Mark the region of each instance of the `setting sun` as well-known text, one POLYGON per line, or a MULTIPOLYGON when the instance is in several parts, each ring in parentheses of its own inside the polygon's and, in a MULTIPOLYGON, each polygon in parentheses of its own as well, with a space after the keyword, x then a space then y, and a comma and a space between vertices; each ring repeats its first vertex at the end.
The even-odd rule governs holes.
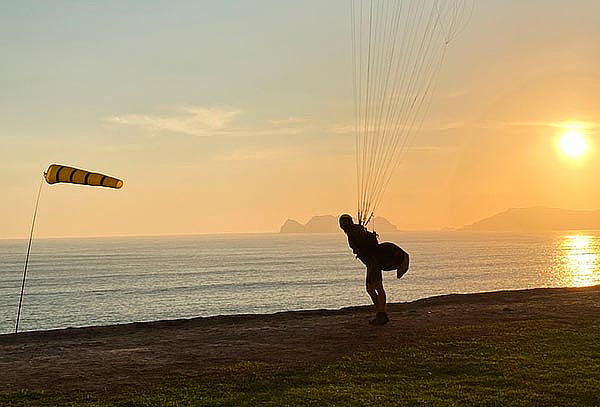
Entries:
POLYGON ((569 130, 564 133, 559 142, 561 150, 568 156, 573 157, 578 157, 584 154, 587 150, 587 143, 584 136, 580 131, 576 130, 569 130))

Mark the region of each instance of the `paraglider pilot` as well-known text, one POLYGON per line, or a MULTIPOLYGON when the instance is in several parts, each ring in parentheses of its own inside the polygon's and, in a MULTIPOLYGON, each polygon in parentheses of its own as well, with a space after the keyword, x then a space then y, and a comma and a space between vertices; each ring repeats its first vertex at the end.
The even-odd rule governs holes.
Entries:
POLYGON ((409 256, 405 251, 396 245, 388 242, 379 244, 378 239, 378 235, 374 232, 368 231, 362 224, 355 224, 351 216, 346 214, 340 216, 339 221, 339 225, 348 237, 348 243, 353 252, 356 256, 366 267, 366 290, 372 300, 376 310, 376 317, 368 322, 373 325, 385 325, 389 320, 386 308, 387 299, 383 285, 382 270, 397 270, 397 278, 401 278, 408 270, 409 262, 409 256))

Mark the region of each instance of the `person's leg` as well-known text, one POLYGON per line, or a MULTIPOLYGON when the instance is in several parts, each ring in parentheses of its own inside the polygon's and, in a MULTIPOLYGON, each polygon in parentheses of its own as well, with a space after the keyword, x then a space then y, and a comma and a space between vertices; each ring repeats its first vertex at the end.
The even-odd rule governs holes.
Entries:
POLYGON ((378 297, 377 284, 380 282, 378 277, 377 268, 372 264, 368 264, 366 272, 366 290, 372 301, 377 311, 378 310, 380 301, 378 297))
POLYGON ((379 301, 378 299, 378 295, 375 287, 374 284, 370 283, 367 280, 366 286, 366 290, 368 294, 372 300, 373 303, 376 308, 377 309, 379 301))
POLYGON ((382 325, 386 324, 389 320, 386 310, 387 306, 387 300, 385 291, 383 287, 383 283, 384 282, 380 281, 375 285, 375 289, 377 294, 377 303, 376 307, 377 311, 376 318, 371 323, 375 325, 382 325))
POLYGON ((383 282, 381 281, 371 284, 376 294, 376 301, 375 305, 378 313, 386 313, 387 303, 386 293, 383 286, 383 282))
POLYGON ((388 319, 386 311, 386 304, 387 300, 385 291, 383 287, 382 276, 381 270, 376 267, 367 267, 367 282, 366 287, 376 309, 376 317, 368 322, 374 325, 382 325, 388 322, 388 319))

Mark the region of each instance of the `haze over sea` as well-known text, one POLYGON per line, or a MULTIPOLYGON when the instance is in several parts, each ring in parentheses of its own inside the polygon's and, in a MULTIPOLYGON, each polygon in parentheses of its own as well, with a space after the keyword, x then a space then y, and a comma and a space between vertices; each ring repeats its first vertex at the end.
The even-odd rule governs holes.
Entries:
MULTIPOLYGON (((106 238, 38 239, 33 242, 20 330, 36 330, 230 314, 257 313, 312 309, 332 309, 370 303, 364 289, 364 266, 352 256, 343 234, 285 235, 276 234, 106 238)), ((445 232, 408 232, 384 234, 381 240, 398 242, 411 256, 411 268, 406 276, 397 281, 394 271, 383 273, 389 301, 407 301, 443 294, 531 288, 584 286, 600 284, 600 232, 585 231, 532 234, 445 232)), ((0 333, 13 333, 27 241, 22 240, 0 240, 0 333)))

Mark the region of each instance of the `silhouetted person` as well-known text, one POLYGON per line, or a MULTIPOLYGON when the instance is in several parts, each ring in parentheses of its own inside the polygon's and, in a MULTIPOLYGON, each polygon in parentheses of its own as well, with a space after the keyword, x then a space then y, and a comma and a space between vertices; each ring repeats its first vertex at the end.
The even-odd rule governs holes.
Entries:
POLYGON ((376 311, 376 317, 368 322, 374 325, 382 325, 388 322, 386 307, 387 300, 385 291, 383 285, 382 270, 397 270, 397 278, 401 278, 408 270, 409 262, 409 257, 407 253, 395 244, 387 242, 379 244, 377 233, 368 231, 364 226, 355 223, 350 215, 345 214, 339 217, 339 223, 341 228, 347 235, 349 245, 353 252, 366 266, 366 290, 375 305, 376 311))

